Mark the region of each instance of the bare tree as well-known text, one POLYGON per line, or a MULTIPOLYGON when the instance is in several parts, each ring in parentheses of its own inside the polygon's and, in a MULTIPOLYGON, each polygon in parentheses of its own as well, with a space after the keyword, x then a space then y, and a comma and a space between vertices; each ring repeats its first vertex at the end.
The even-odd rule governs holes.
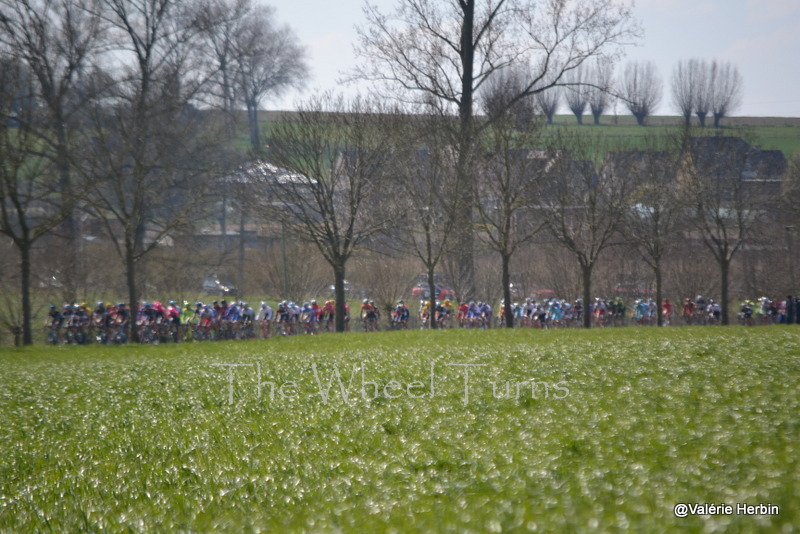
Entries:
POLYGON ((561 98, 561 93, 562 89, 558 87, 553 87, 545 91, 534 94, 536 104, 541 113, 545 115, 548 124, 552 125, 554 116, 558 110, 561 98))
POLYGON ((655 294, 657 305, 657 325, 663 325, 663 263, 672 247, 685 219, 684 206, 677 195, 677 171, 679 167, 679 146, 673 147, 670 138, 646 138, 644 149, 609 154, 605 168, 611 172, 627 174, 626 178, 631 184, 631 201, 624 211, 625 215, 621 229, 628 242, 638 251, 642 259, 652 270, 656 281, 655 294))
POLYGON ((589 107, 592 114, 595 125, 599 125, 601 116, 606 110, 615 97, 612 95, 613 75, 614 65, 610 60, 596 57, 589 70, 589 80, 592 84, 587 86, 589 107))
POLYGON ((280 221, 293 236, 313 242, 333 271, 336 303, 335 320, 337 333, 345 330, 345 276, 347 263, 356 249, 381 232, 388 221, 380 207, 380 200, 384 198, 386 177, 391 168, 397 116, 371 102, 359 99, 349 103, 326 94, 311 100, 299 109, 293 121, 280 123, 273 127, 270 155, 272 162, 289 173, 271 180, 264 201, 272 208, 267 210, 270 217, 280 221))
POLYGON ((261 136, 258 118, 258 111, 264 99, 278 96, 290 88, 300 88, 305 84, 308 74, 305 49, 300 45, 294 32, 287 26, 279 27, 275 22, 275 9, 248 0, 203 0, 196 6, 195 23, 209 46, 203 51, 212 64, 210 92, 213 102, 221 104, 223 109, 232 114, 242 106, 246 109, 252 151, 261 151, 261 136))
POLYGON ((800 154, 795 154, 789 163, 785 177, 781 185, 781 196, 780 211, 786 238, 786 265, 789 276, 788 285, 792 294, 797 294, 797 273, 800 268, 800 262, 797 258, 797 250, 799 250, 798 236, 800 236, 800 154))
POLYGON ((232 116, 242 101, 237 80, 237 37, 244 22, 250 15, 253 8, 252 0, 201 0, 196 5, 195 23, 208 46, 201 47, 200 51, 210 64, 209 83, 206 87, 208 103, 223 110, 232 116))
MULTIPOLYGON (((33 122, 24 126, 29 129, 35 128, 42 144, 42 154, 51 160, 60 176, 60 194, 67 198, 81 190, 69 163, 72 136, 80 121, 80 113, 92 101, 89 80, 90 65, 97 52, 102 23, 96 12, 97 2, 93 0, 0 0, 0 43, 6 44, 7 52, 24 62, 31 75, 31 98, 36 102, 38 112, 27 117, 33 122)), ((65 285, 66 298, 74 300, 78 281, 77 267, 80 233, 77 220, 71 212, 62 214, 62 231, 67 242, 62 281, 65 285)), ((68 201, 61 204, 64 209, 73 207, 76 202, 68 201)))
POLYGON ((501 258, 501 274, 505 323, 511 329, 514 321, 512 306, 510 270, 512 257, 522 244, 530 241, 542 228, 542 224, 534 219, 531 210, 541 186, 541 178, 550 160, 550 154, 543 150, 533 150, 529 148, 539 144, 542 125, 537 121, 529 122, 526 129, 520 130, 514 127, 511 116, 507 115, 505 121, 496 120, 491 128, 485 131, 485 142, 488 152, 479 162, 478 193, 479 200, 476 205, 481 230, 479 234, 501 258))
POLYGON ((715 128, 719 128, 721 119, 729 115, 740 104, 742 91, 742 80, 738 70, 735 66, 728 62, 719 62, 715 60, 710 64, 710 108, 713 115, 715 128))
POLYGON ((61 181, 52 159, 41 156, 41 140, 38 130, 34 127, 36 110, 32 77, 20 61, 0 61, 0 152, 2 159, 0 166, 0 232, 10 239, 20 254, 21 336, 17 341, 24 345, 33 344, 31 293, 31 256, 33 247, 37 240, 52 231, 71 210, 62 203, 73 197, 61 194, 61 181), (20 98, 27 102, 20 106, 20 98))
POLYGON ((693 209, 694 215, 691 219, 704 244, 713 256, 719 268, 720 286, 721 321, 723 325, 729 324, 729 280, 731 263, 735 255, 741 250, 763 216, 763 199, 759 181, 746 180, 751 148, 743 139, 731 137, 688 137, 684 142, 680 180, 681 191, 685 204, 693 209))
POLYGON ((640 126, 644 126, 646 118, 651 115, 658 106, 662 95, 662 83, 654 63, 648 62, 632 62, 627 64, 623 75, 621 91, 626 105, 635 118, 640 126))
POLYGON ((518 95, 525 83, 526 74, 517 67, 511 67, 497 72, 487 80, 481 91, 482 109, 487 117, 502 116, 510 112, 519 128, 525 129, 538 111, 534 97, 526 97, 509 106, 507 104, 508 95, 518 95))
POLYGON ((684 123, 687 128, 691 123, 691 117, 696 108, 699 96, 706 89, 700 86, 703 83, 704 75, 701 71, 703 64, 700 60, 696 59, 680 60, 673 70, 671 81, 671 87, 673 103, 684 118, 684 123))
POLYGON ((587 84, 589 81, 586 67, 582 64, 581 66, 567 73, 565 77, 566 86, 563 90, 564 98, 569 109, 575 116, 578 124, 583 125, 583 115, 589 102, 589 88, 587 84))
POLYGON ((591 158, 606 151, 606 147, 599 139, 586 138, 579 140, 561 140, 554 145, 559 147, 553 154, 553 164, 549 167, 540 199, 540 205, 547 228, 552 236, 573 255, 580 267, 583 285, 584 327, 592 327, 589 312, 593 271, 602 253, 613 243, 612 239, 619 229, 627 205, 629 193, 629 181, 624 173, 598 173, 591 158))
POLYGON ((693 99, 694 112, 697 117, 701 127, 705 127, 707 116, 711 109, 712 89, 712 81, 710 75, 710 71, 707 61, 703 60, 695 60, 695 69, 693 99))
POLYGON ((298 42, 296 36, 288 26, 277 28, 272 24, 273 11, 267 8, 257 7, 249 15, 239 29, 236 39, 237 78, 247 111, 252 150, 257 151, 261 149, 258 115, 260 104, 265 97, 279 95, 285 90, 292 87, 302 87, 308 76, 308 69, 305 59, 305 50, 298 42))
MULTIPOLYGON (((82 130, 81 152, 76 159, 83 175, 90 183, 88 213, 102 224, 123 263, 132 317, 136 315, 139 296, 137 265, 142 258, 188 221, 189 214, 196 216, 213 152, 208 149, 219 141, 211 124, 190 105, 203 79, 194 62, 196 29, 189 23, 191 19, 175 0, 152 2, 148 0, 105 0, 103 13, 110 26, 109 45, 116 48, 114 59, 119 68, 112 72, 114 81, 102 95, 102 104, 92 110, 91 124, 82 130)), ((138 341, 138 333, 133 327, 130 339, 138 341)))
POLYGON ((458 221, 458 179, 454 171, 455 157, 440 119, 434 116, 422 115, 419 120, 410 122, 401 137, 403 156, 397 160, 399 164, 394 180, 396 212, 400 215, 398 224, 389 230, 388 235, 394 241, 411 250, 424 266, 430 295, 429 327, 437 328, 435 305, 437 296, 436 271, 445 256, 454 246, 455 227, 458 221))
POLYGON ((511 106, 525 97, 548 90, 563 83, 565 74, 577 68, 588 58, 600 55, 614 56, 623 45, 638 35, 629 6, 610 0, 556 0, 552 1, 498 0, 447 2, 436 0, 400 0, 392 15, 386 15, 373 5, 365 5, 367 25, 359 29, 360 42, 356 51, 362 60, 353 77, 376 82, 402 101, 422 102, 431 105, 430 111, 456 117, 452 143, 457 156, 456 171, 461 182, 460 195, 462 220, 459 224, 459 262, 468 285, 474 288, 474 268, 472 218, 475 196, 475 178, 468 166, 478 130, 483 126, 474 120, 474 104, 477 91, 496 71, 514 65, 522 65, 529 73, 521 92, 506 104, 511 106))

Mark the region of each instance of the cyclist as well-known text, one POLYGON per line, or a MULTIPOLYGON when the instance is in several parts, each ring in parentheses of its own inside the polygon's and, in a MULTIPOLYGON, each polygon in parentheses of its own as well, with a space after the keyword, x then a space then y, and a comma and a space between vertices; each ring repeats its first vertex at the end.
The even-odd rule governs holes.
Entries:
POLYGON ((262 339, 271 337, 271 325, 273 318, 273 311, 269 304, 263 301, 262 302, 255 319, 259 324, 262 339))

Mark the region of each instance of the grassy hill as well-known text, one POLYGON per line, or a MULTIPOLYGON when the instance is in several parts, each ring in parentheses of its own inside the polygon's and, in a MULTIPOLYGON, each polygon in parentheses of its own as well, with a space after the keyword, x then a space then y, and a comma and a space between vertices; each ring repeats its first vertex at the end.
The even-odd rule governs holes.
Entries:
POLYGON ((385 532, 623 532, 791 532, 800 522, 800 462, 796 447, 800 437, 800 330, 787 327, 684 329, 402 332, 271 339, 266 341, 158 346, 30 348, 0 352, 0 531, 385 532), (772 504, 780 509, 778 515, 723 515, 675 517, 677 503, 772 504))
MULTIPOLYGON (((752 144, 768 150, 781 150, 788 160, 794 155, 800 153, 800 118, 766 117, 733 117, 722 120, 723 126, 718 129, 710 127, 697 130, 698 134, 713 135, 719 131, 722 135, 745 136, 752 139, 752 144)), ((654 133, 666 133, 682 122, 682 118, 671 116, 658 116, 649 118, 647 127, 637 126, 634 116, 626 115, 603 115, 600 126, 593 125, 591 115, 584 115, 584 125, 578 126, 574 115, 556 115, 553 127, 559 128, 566 127, 569 132, 595 134, 620 139, 629 139, 634 146, 638 146, 638 140, 654 133)), ((260 116, 265 131, 269 132, 269 122, 283 120, 292 112, 263 112, 260 116)), ((248 141, 245 129, 236 144, 246 150, 248 141)))
MULTIPOLYGON (((697 135, 715 135, 718 131, 721 135, 742 136, 749 140, 752 138, 752 144, 768 150, 781 150, 788 159, 800 152, 800 118, 758 118, 736 117, 723 120, 723 126, 718 129, 710 127, 696 129, 697 135)), ((600 126, 585 123, 588 118, 584 117, 584 126, 577 125, 575 117, 561 115, 554 120, 555 126, 564 126, 573 131, 599 131, 600 135, 619 138, 640 138, 647 134, 655 132, 665 133, 681 123, 683 119, 676 117, 651 117, 646 127, 638 126, 632 116, 612 117, 603 117, 600 126)))

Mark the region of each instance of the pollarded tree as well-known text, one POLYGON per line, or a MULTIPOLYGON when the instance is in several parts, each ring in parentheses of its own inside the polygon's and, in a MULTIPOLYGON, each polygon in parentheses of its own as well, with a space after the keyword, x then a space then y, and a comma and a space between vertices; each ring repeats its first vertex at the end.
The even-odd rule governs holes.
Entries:
POLYGON ((591 81, 588 78, 587 70, 582 64, 581 67, 571 71, 565 76, 566 85, 563 91, 565 101, 569 109, 575 116, 578 124, 583 125, 583 115, 588 104, 589 96, 589 88, 587 84, 591 81))
POLYGON ((473 247, 473 208, 475 201, 475 177, 469 165, 480 129, 491 121, 475 121, 475 101, 479 89, 497 70, 520 64, 529 74, 519 94, 508 102, 508 107, 526 97, 549 90, 564 83, 564 76, 593 56, 617 56, 622 46, 639 36, 629 6, 612 0, 465 0, 458 2, 435 0, 399 0, 392 14, 385 14, 373 5, 365 5, 367 24, 359 30, 360 42, 356 53, 363 60, 354 74, 355 78, 376 82, 402 101, 412 101, 432 104, 430 112, 455 118, 451 144, 457 157, 456 172, 462 183, 460 190, 462 220, 459 224, 459 265, 471 293, 474 285, 473 247))
POLYGON ((635 118, 640 126, 644 126, 646 118, 652 114, 659 105, 662 94, 662 83, 654 63, 649 61, 629 62, 624 71, 621 86, 622 97, 626 105, 635 118))
POLYGON ((711 109, 712 87, 712 81, 710 78, 710 70, 707 61, 697 59, 695 65, 693 100, 694 112, 697 117, 701 127, 706 127, 706 119, 711 109))
POLYGON ((282 174, 275 174, 264 189, 265 196, 255 199, 270 218, 281 222, 294 237, 313 242, 333 271, 336 303, 335 323, 337 333, 345 330, 345 275, 348 261, 357 249, 372 237, 379 234, 391 220, 381 207, 381 202, 389 199, 385 196, 389 173, 393 171, 397 125, 401 116, 372 102, 359 99, 348 103, 341 98, 325 95, 313 99, 298 110, 292 120, 273 125, 269 156, 272 163, 283 169, 282 174))
POLYGON ((536 105, 541 113, 545 116, 548 124, 552 125, 554 116, 557 112, 560 104, 562 87, 551 87, 550 89, 535 94, 534 97, 536 105))
POLYGON ((614 64, 610 60, 602 58, 596 58, 589 67, 589 80, 591 85, 587 86, 589 107, 592 114, 595 125, 599 125, 601 116, 606 110, 615 97, 612 94, 614 64))
POLYGON ((728 62, 719 62, 715 60, 710 64, 710 107, 713 117, 715 129, 719 127, 721 119, 729 115, 740 104, 742 91, 742 80, 738 70, 735 66, 728 62))
POLYGON ((507 101, 509 94, 516 95, 524 88, 526 74, 518 68, 512 67, 499 71, 486 82, 481 91, 482 109, 487 117, 503 116, 510 112, 517 124, 524 129, 538 112, 535 97, 528 97, 521 99, 509 107, 507 101))
POLYGON ((673 103, 684 118, 684 123, 687 128, 691 123, 691 116, 697 107, 698 99, 701 98, 700 93, 706 89, 701 86, 704 79, 704 75, 701 71, 703 67, 703 61, 696 59, 680 60, 673 70, 671 81, 671 87, 673 103))

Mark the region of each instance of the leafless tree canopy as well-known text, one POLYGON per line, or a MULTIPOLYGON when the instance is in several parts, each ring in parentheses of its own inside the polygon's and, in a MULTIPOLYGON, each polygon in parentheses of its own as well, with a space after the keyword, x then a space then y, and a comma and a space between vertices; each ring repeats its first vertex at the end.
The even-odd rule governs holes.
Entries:
POLYGON ((512 117, 509 113, 504 120, 498 120, 485 131, 485 145, 488 150, 477 160, 478 174, 478 201, 476 205, 481 230, 479 235, 499 257, 505 310, 506 326, 513 326, 510 271, 512 257, 522 245, 530 241, 542 228, 542 224, 533 217, 531 208, 536 202, 542 189, 542 181, 553 155, 545 150, 531 150, 530 147, 539 145, 542 126, 540 121, 530 121, 524 129, 516 128, 512 117))
POLYGON ((589 73, 589 80, 591 84, 587 86, 589 107, 593 116, 594 124, 599 125, 601 116, 612 102, 615 97, 612 95, 613 85, 613 75, 614 65, 612 61, 602 58, 596 58, 590 65, 588 69, 589 73))
POLYGON ((695 137, 685 141, 684 158, 680 171, 680 186, 683 201, 695 211, 692 221, 707 248, 718 264, 720 271, 722 324, 728 324, 729 286, 730 266, 734 257, 743 247, 765 214, 765 192, 761 181, 747 179, 754 166, 753 150, 743 139, 730 137, 695 137))
MULTIPOLYGON (((656 302, 662 302, 663 290, 663 265, 668 253, 677 243, 676 238, 685 227, 686 214, 684 205, 678 195, 678 174, 680 154, 679 139, 647 137, 644 142, 646 149, 610 153, 607 158, 606 167, 627 175, 631 183, 631 195, 629 205, 624 209, 625 215, 621 229, 623 235, 653 272, 656 284, 655 291, 656 302)), ((663 325, 663 310, 660 305, 657 309, 657 324, 663 325)))
POLYGON ((510 68, 498 71, 491 77, 487 81, 481 90, 482 110, 487 117, 497 117, 504 114, 509 113, 514 117, 517 125, 521 127, 530 122, 538 111, 534 97, 530 96, 520 99, 516 98, 524 88, 526 73, 518 68, 510 67, 510 68))
POLYGON ((381 13, 375 6, 366 6, 367 25, 359 30, 360 40, 357 52, 363 61, 353 76, 382 83, 403 100, 428 101, 432 98, 454 111, 472 103, 473 94, 498 70, 521 65, 528 74, 519 97, 541 92, 565 82, 564 76, 589 58, 597 56, 617 57, 621 47, 638 37, 639 30, 633 22, 630 7, 608 0, 557 0, 553 1, 495 0, 456 3, 431 0, 402 0, 392 14, 381 13))
POLYGON ((32 306, 30 293, 33 244, 60 223, 72 207, 65 205, 72 197, 59 195, 61 187, 60 177, 52 160, 41 155, 41 140, 38 130, 29 126, 35 122, 36 109, 28 104, 34 99, 32 75, 23 63, 8 57, 0 62, 0 152, 2 159, 0 166, 0 233, 10 239, 20 255, 20 287, 21 301, 19 342, 26 345, 33 343, 32 326, 32 306))
POLYGON ((299 110, 295 121, 275 125, 270 155, 275 164, 289 172, 286 178, 273 179, 266 190, 270 216, 281 221, 295 237, 313 242, 333 270, 336 289, 336 331, 344 331, 344 280, 346 264, 356 249, 381 232, 389 221, 380 207, 386 191, 386 183, 395 155, 393 148, 396 137, 395 122, 397 115, 373 101, 358 99, 351 102, 329 95, 323 95, 312 100, 299 110))
MULTIPOLYGON (((582 140, 564 139, 557 144, 561 147, 553 152, 553 163, 549 166, 540 203, 547 229, 554 239, 570 252, 580 267, 583 280, 583 296, 584 306, 588 306, 591 293, 592 273, 602 253, 610 246, 624 215, 631 189, 630 176, 624 172, 599 172, 592 159, 593 154, 606 152, 609 147, 605 141, 597 138, 587 138, 582 140)), ((588 312, 584 317, 584 326, 590 327, 590 318, 588 312)))
POLYGON ((706 117, 710 112, 714 116, 714 127, 719 127, 721 119, 729 115, 740 103, 742 88, 742 80, 737 68, 728 62, 710 61, 699 59, 681 60, 674 69, 671 81, 673 103, 685 119, 685 124, 689 126, 692 113, 696 114, 700 123, 701 127, 705 126, 706 117))
POLYGON ((563 91, 565 100, 569 109, 575 116, 578 124, 583 124, 583 115, 586 109, 589 98, 589 88, 586 84, 590 82, 587 66, 581 65, 581 67, 571 71, 565 76, 566 86, 563 91))
POLYGON ((558 110, 561 99, 561 94, 562 88, 558 87, 551 87, 550 89, 535 94, 534 96, 536 104, 541 113, 546 117, 548 124, 552 124, 554 115, 558 110))
POLYGON ((686 127, 690 125, 691 117, 697 106, 702 92, 706 89, 701 86, 703 82, 702 63, 696 59, 680 60, 674 69, 671 80, 671 85, 673 104, 679 111, 684 118, 686 127))
POLYGON ((638 125, 645 125, 645 120, 657 108, 662 96, 662 82, 654 63, 641 61, 628 63, 624 71, 621 90, 626 105, 637 121, 638 125))
POLYGON ((729 115, 740 103, 742 91, 742 80, 738 70, 735 66, 728 62, 724 62, 712 61, 710 69, 710 106, 714 119, 714 127, 719 128, 721 119, 729 115))
POLYGON ((456 172, 462 182, 461 192, 463 220, 459 224, 463 234, 459 248, 464 272, 458 277, 466 279, 467 286, 474 286, 474 267, 471 207, 474 203, 475 179, 467 167, 479 129, 492 121, 474 122, 474 103, 479 90, 499 70, 519 65, 527 75, 519 93, 505 104, 511 106, 525 98, 563 84, 565 75, 593 56, 617 57, 622 46, 639 36, 629 6, 612 0, 473 0, 458 2, 431 0, 400 0, 396 9, 388 15, 370 4, 365 7, 366 25, 359 29, 359 44, 355 52, 362 60, 353 74, 353 78, 371 81, 401 101, 427 104, 430 112, 459 117, 452 135, 457 156, 456 172))
POLYGON ((309 76, 305 50, 290 27, 280 27, 275 24, 274 9, 254 3, 250 0, 203 0, 197 8, 195 21, 208 46, 201 47, 213 66, 209 73, 212 103, 220 103, 224 110, 231 112, 243 105, 247 109, 251 146, 254 151, 261 150, 261 142, 257 111, 265 98, 278 96, 288 89, 302 87, 309 76))

